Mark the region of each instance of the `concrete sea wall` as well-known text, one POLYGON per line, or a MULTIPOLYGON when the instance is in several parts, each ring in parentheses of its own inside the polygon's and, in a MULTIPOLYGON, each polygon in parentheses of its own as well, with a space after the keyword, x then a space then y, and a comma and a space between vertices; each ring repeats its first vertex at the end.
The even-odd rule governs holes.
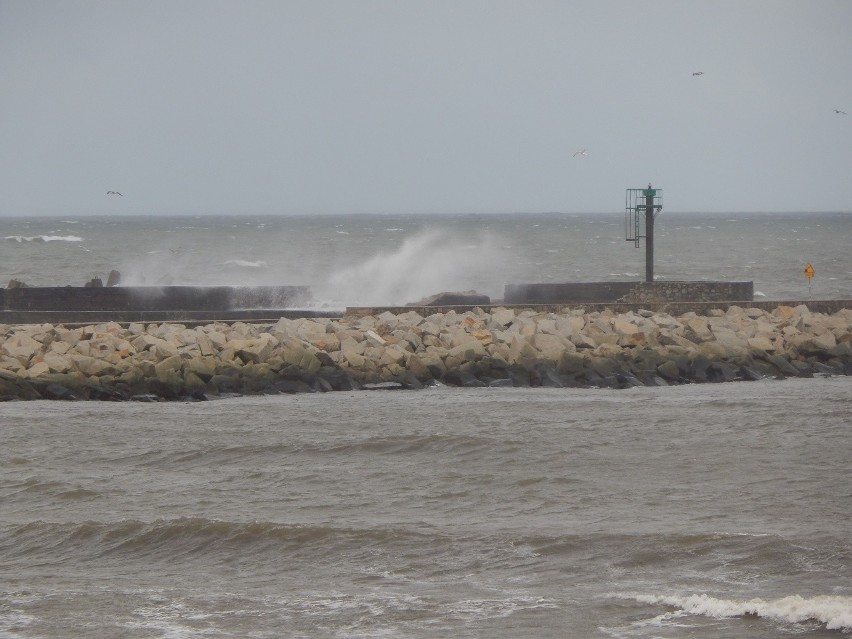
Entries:
POLYGON ((657 303, 665 301, 698 302, 737 301, 745 302, 753 299, 754 288, 752 281, 656 281, 651 283, 636 281, 610 281, 600 282, 539 283, 535 284, 507 284, 504 288, 504 304, 562 304, 587 302, 596 303, 657 303))
POLYGON ((0 399, 204 400, 236 394, 308 392, 384 388, 416 388, 435 383, 462 386, 584 386, 625 388, 631 386, 733 381, 788 376, 847 375, 852 373, 852 310, 844 307, 829 313, 816 312, 803 305, 768 308, 732 305, 676 315, 661 311, 566 308, 550 311, 496 307, 444 312, 411 310, 329 318, 282 318, 272 324, 213 323, 192 327, 179 324, 107 323, 78 327, 48 324, 0 326, 0 399))
POLYGON ((27 287, 0 289, 0 310, 11 311, 155 311, 176 310, 199 311, 225 311, 239 309, 278 309, 296 306, 309 302, 311 297, 309 288, 304 286, 214 287, 183 286, 103 287, 27 287))
POLYGON ((299 315, 299 313, 289 313, 284 309, 296 309, 307 305, 313 300, 308 286, 208 287, 191 286, 95 287, 68 287, 25 287, 0 289, 0 323, 38 323, 47 322, 62 323, 159 321, 238 320, 252 321, 282 315, 299 315))

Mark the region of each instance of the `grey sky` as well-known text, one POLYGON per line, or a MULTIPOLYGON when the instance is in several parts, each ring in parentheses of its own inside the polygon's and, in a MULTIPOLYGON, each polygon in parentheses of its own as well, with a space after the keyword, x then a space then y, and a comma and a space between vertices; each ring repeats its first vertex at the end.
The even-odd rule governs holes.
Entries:
POLYGON ((623 210, 625 188, 653 183, 664 190, 667 211, 852 211, 852 1, 652 0, 330 0, 278 1, 152 0, 0 0, 0 215, 513 212, 533 211, 616 212, 623 210))

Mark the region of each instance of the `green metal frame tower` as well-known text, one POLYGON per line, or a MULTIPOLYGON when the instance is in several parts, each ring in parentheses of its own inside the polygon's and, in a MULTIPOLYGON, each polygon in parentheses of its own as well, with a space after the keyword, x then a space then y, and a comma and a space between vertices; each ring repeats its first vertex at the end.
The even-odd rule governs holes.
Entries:
POLYGON ((627 189, 625 203, 625 233, 627 241, 633 241, 636 247, 640 247, 640 239, 644 237, 646 241, 646 269, 645 282, 654 282, 653 262, 654 256, 654 221, 656 216, 662 208, 662 190, 653 188, 649 182, 647 189, 627 189))

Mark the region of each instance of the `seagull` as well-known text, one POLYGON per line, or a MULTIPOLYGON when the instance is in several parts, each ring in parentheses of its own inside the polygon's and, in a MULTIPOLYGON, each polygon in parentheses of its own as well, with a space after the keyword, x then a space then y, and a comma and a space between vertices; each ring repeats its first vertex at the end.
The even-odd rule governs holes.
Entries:
POLYGON ((106 194, 109 195, 115 195, 122 196, 122 193, 115 191, 107 191, 106 194))
POLYGON ((692 76, 700 76, 704 74, 704 72, 703 71, 697 71, 699 72, 694 72, 693 71, 692 76))
POLYGON ((586 156, 587 154, 587 149, 584 148, 577 151, 573 154, 573 157, 580 156, 586 156))
POLYGON ((834 112, 837 114, 847 115, 848 114, 844 111, 838 109, 834 109, 834 112))

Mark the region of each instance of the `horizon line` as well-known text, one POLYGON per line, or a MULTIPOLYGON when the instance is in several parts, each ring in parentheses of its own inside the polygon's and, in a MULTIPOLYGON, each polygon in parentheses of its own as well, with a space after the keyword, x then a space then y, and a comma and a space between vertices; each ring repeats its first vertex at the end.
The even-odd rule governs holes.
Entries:
MULTIPOLYGON (((624 215, 624 209, 609 211, 474 211, 389 212, 352 211, 348 212, 282 212, 276 213, 258 212, 225 213, 219 212, 197 213, 188 212, 174 213, 161 212, 151 213, 106 213, 96 212, 84 213, 0 214, 0 219, 82 217, 102 218, 107 217, 121 218, 126 217, 247 217, 254 216, 277 217, 320 217, 365 216, 371 215, 378 216, 469 216, 478 215, 482 216, 533 215, 624 215)), ((665 209, 661 213, 694 215, 695 214, 716 215, 744 214, 749 215, 784 214, 852 214, 852 210, 825 209, 815 210, 793 209, 773 210, 769 209, 733 210, 665 209)))

